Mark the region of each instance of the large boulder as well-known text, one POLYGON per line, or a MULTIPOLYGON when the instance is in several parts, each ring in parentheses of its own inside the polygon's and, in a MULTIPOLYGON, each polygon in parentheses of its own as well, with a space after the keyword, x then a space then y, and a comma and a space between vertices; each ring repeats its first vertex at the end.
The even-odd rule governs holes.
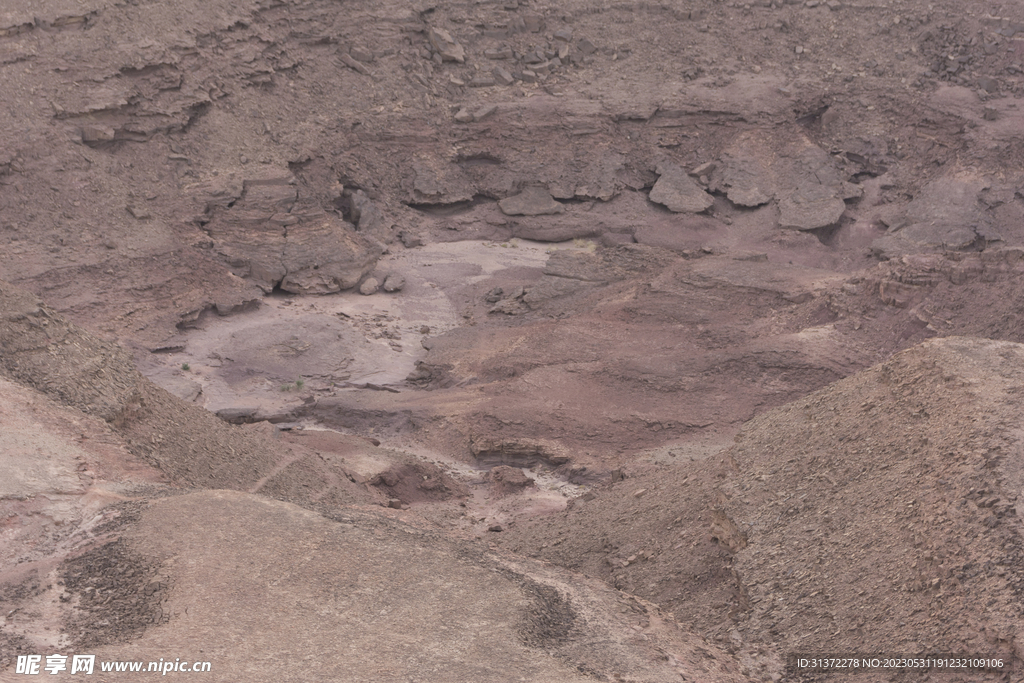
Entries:
POLYGON ((809 231, 836 225, 845 211, 845 200, 860 197, 862 188, 846 180, 828 153, 805 137, 771 143, 752 134, 743 134, 723 153, 710 180, 710 190, 725 192, 729 200, 737 206, 751 208, 777 200, 780 228, 809 231))
POLYGON ((780 227, 801 230, 812 230, 836 224, 845 210, 845 202, 835 194, 832 188, 816 182, 809 182, 793 189, 779 200, 780 227))
POLYGON ((786 150, 786 155, 775 165, 779 176, 777 195, 780 213, 780 227, 800 230, 813 230, 837 224, 845 209, 845 199, 851 199, 860 195, 860 188, 843 180, 828 154, 819 147, 805 140, 802 145, 798 144, 786 150))

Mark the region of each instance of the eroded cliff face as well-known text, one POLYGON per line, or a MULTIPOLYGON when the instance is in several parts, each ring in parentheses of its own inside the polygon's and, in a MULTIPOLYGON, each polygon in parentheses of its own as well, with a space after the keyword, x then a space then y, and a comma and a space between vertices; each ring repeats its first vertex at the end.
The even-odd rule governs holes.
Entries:
POLYGON ((3 274, 95 329, 156 348, 205 309, 228 313, 275 287, 298 294, 346 291, 368 275, 382 249, 433 241, 591 238, 611 244, 634 241, 676 250, 711 249, 765 252, 775 261, 850 271, 866 266, 867 251, 886 257, 923 251, 972 250, 1017 241, 1021 215, 1014 136, 1020 87, 1013 7, 895 4, 875 12, 855 4, 751 6, 699 2, 689 8, 588 4, 563 6, 355 4, 266 2, 173 3, 156 6, 99 1, 75 5, 13 6, 5 11, 3 81, 12 103, 2 115, 3 274))

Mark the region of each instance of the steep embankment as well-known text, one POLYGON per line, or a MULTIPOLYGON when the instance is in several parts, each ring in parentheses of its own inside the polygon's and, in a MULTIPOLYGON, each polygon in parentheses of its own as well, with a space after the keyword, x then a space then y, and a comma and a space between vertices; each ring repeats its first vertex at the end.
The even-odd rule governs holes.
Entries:
POLYGON ((766 648, 780 658, 793 651, 918 653, 953 651, 1021 659, 1024 635, 1020 630, 1024 568, 1020 518, 1024 471, 1020 438, 1024 421, 1017 397, 1024 375, 1024 348, 1020 344, 967 338, 944 338, 920 344, 871 369, 755 418, 742 429, 734 446, 700 462, 654 468, 599 491, 593 500, 578 502, 557 519, 519 526, 502 535, 506 546, 575 568, 662 603, 685 622, 713 632, 753 659, 766 648))

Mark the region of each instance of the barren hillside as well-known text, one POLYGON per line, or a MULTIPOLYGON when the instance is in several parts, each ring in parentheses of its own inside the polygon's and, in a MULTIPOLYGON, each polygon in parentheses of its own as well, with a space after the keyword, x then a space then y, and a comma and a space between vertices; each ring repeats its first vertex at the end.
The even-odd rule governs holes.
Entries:
POLYGON ((1024 276, 1024 8, 1017 3, 827 0, 617 2, 244 0, 7 0, 0 10, 0 544, 0 679, 44 655, 90 653, 105 661, 186 657, 210 662, 215 680, 511 681, 1022 680, 1020 383, 1024 276), (916 655, 939 652, 1000 658, 1017 670, 823 672, 794 669, 794 654, 916 655))

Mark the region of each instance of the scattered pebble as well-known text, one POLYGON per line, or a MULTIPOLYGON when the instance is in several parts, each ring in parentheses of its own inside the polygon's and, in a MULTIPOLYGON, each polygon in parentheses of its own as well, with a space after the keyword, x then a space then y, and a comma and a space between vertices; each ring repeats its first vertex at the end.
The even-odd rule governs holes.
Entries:
POLYGON ((496 66, 491 72, 496 83, 507 86, 514 83, 514 78, 508 70, 500 66, 496 66))
POLYGON ((480 121, 488 117, 498 110, 497 104, 490 104, 483 107, 474 112, 473 116, 475 121, 480 121))

